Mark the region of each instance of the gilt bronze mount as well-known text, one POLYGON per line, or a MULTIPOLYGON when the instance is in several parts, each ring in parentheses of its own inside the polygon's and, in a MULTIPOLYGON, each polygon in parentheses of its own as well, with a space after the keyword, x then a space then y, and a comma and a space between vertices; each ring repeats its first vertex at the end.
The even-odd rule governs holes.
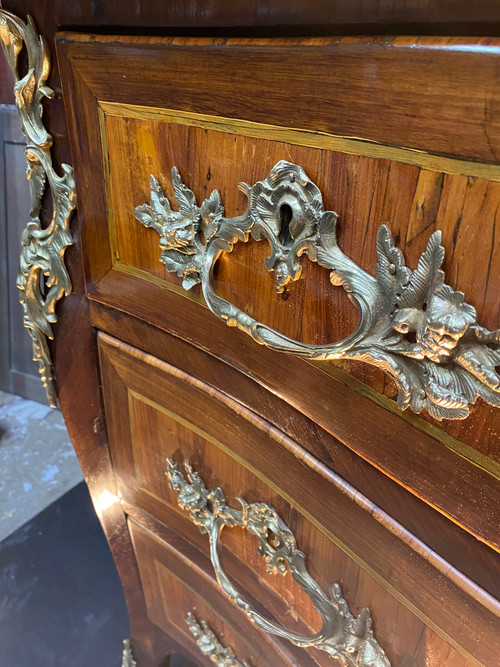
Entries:
POLYGON ((202 654, 206 656, 218 667, 250 667, 247 662, 240 662, 236 657, 232 648, 223 646, 213 631, 204 620, 198 621, 192 612, 189 612, 186 618, 186 622, 202 654))
POLYGON ((208 308, 230 326, 236 326, 267 347, 313 360, 355 359, 380 367, 393 378, 398 388, 398 407, 419 413, 424 409, 436 419, 465 419, 469 414, 471 405, 479 396, 492 405, 500 406, 500 330, 489 331, 478 324, 475 307, 465 302, 464 294, 447 285, 441 268, 444 258, 440 231, 432 234, 415 270, 408 269, 387 225, 378 229, 377 246, 378 263, 375 277, 366 272, 341 251, 336 240, 337 213, 324 210, 321 193, 298 165, 280 160, 265 179, 251 186, 241 182, 238 186, 248 197, 248 209, 244 215, 226 218, 220 195, 216 190, 198 207, 194 193, 182 182, 177 168, 172 168, 172 182, 179 210, 174 211, 155 177, 150 176, 150 203, 137 206, 135 216, 145 226, 154 228, 160 236, 160 259, 167 268, 183 278, 183 287, 188 290, 200 283, 208 308), (274 271, 277 292, 282 291, 289 282, 300 277, 304 256, 330 270, 331 284, 343 287, 358 309, 359 321, 355 331, 342 341, 324 345, 310 345, 294 340, 259 322, 215 293, 212 278, 213 268, 221 254, 230 252, 237 241, 247 242, 250 235, 257 240, 266 239, 272 252, 266 261, 267 270, 274 271))
POLYGON ((71 291, 71 282, 64 263, 65 249, 74 242, 69 226, 72 214, 76 206, 76 193, 72 166, 62 164, 62 176, 55 173, 51 155, 52 138, 43 125, 42 118, 43 111, 42 102, 44 98, 53 98, 55 92, 46 84, 50 71, 50 64, 48 48, 44 39, 38 35, 30 16, 25 23, 10 12, 0 9, 0 41, 14 77, 14 93, 23 133, 26 138, 27 177, 29 182, 31 198, 31 219, 22 233, 22 247, 17 285, 20 291, 20 300, 24 315, 24 324, 32 338, 33 358, 37 362, 50 406, 56 407, 57 401, 51 356, 47 340, 53 338, 52 324, 57 320, 55 310, 57 302, 71 291), (52 219, 46 228, 42 227, 40 216, 43 197, 48 183, 52 201, 52 219), (19 73, 18 59, 24 45, 27 55, 27 73, 23 76, 19 73))
POLYGON ((137 663, 134 658, 132 647, 129 639, 123 640, 122 662, 121 667, 138 667, 137 663))
POLYGON ((249 618, 260 629, 285 639, 298 647, 307 648, 311 647, 324 651, 347 667, 390 667, 390 662, 374 636, 370 611, 364 607, 356 618, 351 613, 338 584, 334 584, 327 595, 309 573, 306 566, 306 556, 298 549, 294 535, 271 505, 260 503, 247 503, 240 498, 241 509, 236 509, 228 506, 222 490, 208 491, 203 481, 187 460, 184 464, 185 475, 172 458, 167 458, 167 474, 171 488, 178 494, 178 502, 181 508, 189 512, 192 520, 202 533, 208 533, 210 545, 210 557, 217 580, 225 593, 249 618), (259 614, 240 594, 224 571, 219 556, 219 539, 224 528, 231 528, 237 526, 257 537, 260 544, 258 551, 266 560, 268 573, 285 575, 288 571, 310 598, 322 620, 322 627, 315 635, 307 636, 289 631, 259 614))

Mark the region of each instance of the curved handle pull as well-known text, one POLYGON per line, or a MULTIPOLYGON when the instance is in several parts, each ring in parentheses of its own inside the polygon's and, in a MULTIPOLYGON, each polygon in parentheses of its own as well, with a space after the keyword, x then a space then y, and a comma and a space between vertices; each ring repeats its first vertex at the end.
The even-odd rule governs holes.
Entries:
POLYGON ((208 656, 213 663, 218 667, 250 667, 248 663, 237 660, 232 648, 223 646, 213 631, 205 621, 198 622, 193 613, 189 612, 186 618, 186 622, 202 654, 208 656))
POLYGON ((217 581, 228 596, 262 630, 281 637, 300 647, 312 647, 325 651, 348 667, 390 667, 389 661, 373 634, 371 617, 368 608, 363 609, 356 619, 351 613, 338 584, 334 584, 328 596, 307 571, 305 554, 298 550, 294 535, 271 506, 261 503, 248 504, 239 498, 242 507, 241 511, 228 506, 221 488, 209 492, 200 476, 194 471, 189 461, 185 461, 185 477, 173 459, 167 458, 167 474, 171 488, 177 492, 179 505, 190 513, 192 520, 203 532, 208 534, 210 542, 210 555, 217 581), (259 553, 266 558, 268 573, 286 574, 288 570, 311 600, 322 618, 322 628, 316 635, 306 636, 289 631, 273 623, 255 611, 241 596, 225 573, 220 561, 218 550, 219 537, 224 528, 239 526, 257 537, 260 542, 259 553))
POLYGON ((248 196, 248 211, 242 216, 226 218, 219 193, 215 190, 199 207, 192 191, 183 184, 176 168, 172 168, 172 181, 179 211, 173 211, 158 181, 151 175, 151 202, 135 208, 135 216, 144 226, 154 228, 160 236, 161 260, 169 270, 182 277, 185 290, 201 282, 204 298, 211 311, 230 326, 236 326, 269 348, 317 360, 358 359, 381 368, 394 379, 398 387, 398 407, 420 413, 424 408, 436 419, 463 419, 469 415, 469 405, 479 396, 492 405, 500 406, 500 329, 491 332, 478 325, 475 308, 464 301, 464 295, 445 284, 441 267, 444 257, 440 231, 433 233, 415 271, 409 269, 387 226, 380 226, 377 239, 378 264, 375 278, 360 268, 339 249, 336 239, 337 213, 324 210, 320 191, 297 165, 281 161, 271 171, 268 177, 251 187, 240 182, 239 187, 248 196), (272 252, 265 262, 267 269, 275 272, 277 292, 282 291, 288 282, 300 278, 302 255, 330 270, 331 282, 344 288, 358 309, 360 317, 356 330, 344 340, 326 345, 310 345, 293 340, 257 321, 215 293, 212 278, 213 268, 221 253, 230 252, 237 241, 247 242, 250 232, 255 240, 267 239, 272 252))

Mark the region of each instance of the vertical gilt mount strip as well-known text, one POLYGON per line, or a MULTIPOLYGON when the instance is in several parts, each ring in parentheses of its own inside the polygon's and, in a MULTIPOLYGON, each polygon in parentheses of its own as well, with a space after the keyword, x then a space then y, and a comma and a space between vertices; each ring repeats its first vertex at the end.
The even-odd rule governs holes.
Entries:
POLYGON ((10 12, 0 9, 0 41, 14 77, 14 93, 23 133, 26 138, 27 177, 29 181, 31 200, 30 220, 23 231, 19 273, 17 281, 24 315, 24 323, 32 339, 34 360, 38 362, 39 370, 51 407, 56 407, 57 399, 54 383, 53 367, 47 339, 53 339, 52 325, 57 321, 55 310, 58 300, 71 293, 71 282, 64 263, 65 249, 74 242, 69 226, 72 214, 76 206, 76 193, 72 166, 62 164, 62 175, 58 175, 53 168, 51 153, 52 138, 43 125, 42 118, 43 111, 42 98, 53 98, 55 92, 46 84, 50 71, 50 62, 47 44, 38 34, 31 18, 25 23, 10 12), (52 201, 52 218, 47 227, 42 227, 40 216, 43 196, 48 185, 52 201), (18 59, 24 45, 27 56, 27 73, 23 76, 19 73, 18 59))

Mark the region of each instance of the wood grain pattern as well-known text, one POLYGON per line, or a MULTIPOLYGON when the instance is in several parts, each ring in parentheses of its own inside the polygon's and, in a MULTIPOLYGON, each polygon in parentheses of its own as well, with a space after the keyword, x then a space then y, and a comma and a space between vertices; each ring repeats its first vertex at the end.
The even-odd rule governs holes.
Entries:
POLYGON ((58 49, 73 59, 78 72, 99 100, 182 110, 326 132, 339 136, 358 137, 391 145, 491 162, 497 162, 500 133, 498 114, 500 91, 494 84, 499 60, 498 40, 485 38, 331 38, 255 40, 151 37, 137 38, 80 35, 75 33, 58 38, 58 49), (146 71, 149 85, 143 85, 146 71))
MULTIPOLYGON (((281 0, 253 0, 244 3, 219 1, 156 3, 149 0, 113 0, 103 3, 81 0, 69 3, 61 0, 3 0, 2 5, 22 17, 31 12, 40 31, 49 41, 55 67, 49 83, 56 92, 56 99, 46 106, 44 117, 55 140, 52 153, 57 166, 63 161, 75 164, 79 181, 78 187, 82 208, 81 215, 72 225, 84 243, 70 248, 66 256, 74 290, 73 296, 60 304, 53 352, 63 411, 93 496, 97 500, 101 491, 114 488, 114 478, 105 437, 94 341, 84 289, 82 249, 94 256, 93 263, 102 273, 91 277, 88 259, 86 278, 89 284, 110 269, 112 261, 105 228, 106 202, 101 193, 103 176, 100 158, 99 134, 96 130, 97 103, 94 96, 83 81, 68 92, 68 85, 73 73, 65 77, 66 92, 74 110, 68 112, 68 120, 73 136, 73 158, 69 153, 53 40, 54 33, 58 26, 75 27, 81 31, 95 25, 111 31, 110 26, 119 26, 119 30, 136 31, 140 28, 155 32, 195 30, 201 33, 213 32, 225 36, 238 34, 238 30, 227 26, 246 26, 244 37, 263 33, 259 26, 270 26, 267 34, 285 34, 284 23, 291 26, 288 34, 364 33, 393 34, 404 32, 411 34, 500 34, 500 13, 497 4, 486 0, 473 3, 455 0, 438 3, 428 1, 404 0, 398 3, 341 0, 288 3, 281 0), (86 163, 92 166, 92 174, 80 174, 86 163), (100 265, 95 263, 99 256, 102 261, 100 265)), ((140 667, 165 667, 165 657, 175 652, 187 654, 194 659, 198 657, 183 636, 169 637, 147 619, 136 564, 124 518, 123 509, 115 503, 100 516, 126 588, 131 615, 131 631, 140 667)), ((424 438, 424 444, 417 445, 423 466, 404 478, 416 489, 423 490, 417 479, 419 474, 429 475, 433 482, 432 492, 425 490, 433 502, 440 494, 439 479, 446 488, 441 505, 447 507, 456 489, 458 510, 471 526, 483 508, 492 502, 491 488, 485 478, 478 484, 474 474, 469 478, 460 461, 451 457, 442 468, 434 464, 442 454, 441 443, 433 438, 424 438), (446 469, 461 482, 465 494, 445 477, 439 472, 446 469), (438 449, 432 451, 431 440, 438 449), (463 510, 469 502, 472 509, 463 510)), ((149 321, 155 318, 136 306, 145 281, 120 282, 121 274, 117 272, 110 284, 111 294, 105 297, 117 310, 109 315, 125 333, 145 336, 143 344, 168 345, 172 337, 163 335, 161 327, 172 326, 177 344, 186 346, 182 355, 179 348, 172 345, 171 352, 189 359, 187 344, 182 339, 191 340, 191 333, 181 320, 182 302, 180 297, 158 301, 158 309, 167 308, 162 314, 164 319, 153 335, 151 328, 139 328, 140 321, 118 316, 124 305, 116 301, 116 289, 123 289, 126 296, 131 297, 129 309, 149 321)), ((451 73, 458 85, 462 76, 470 83, 461 90, 464 105, 471 89, 475 100, 471 120, 472 144, 479 136, 478 149, 487 155, 491 114, 498 120, 494 90, 496 79, 495 67, 476 68, 471 77, 471 69, 458 66, 451 73), (482 90, 484 98, 474 84, 481 78, 486 84, 482 90), (480 108, 484 111, 484 124, 480 119, 480 108)), ((213 327, 219 340, 215 346, 217 354, 230 360, 234 367, 243 367, 242 356, 248 355, 247 375, 254 374, 276 394, 282 396, 291 378, 302 378, 301 367, 292 365, 290 374, 284 372, 274 358, 265 354, 260 358, 258 352, 248 352, 244 338, 228 339, 222 328, 213 327), (274 364, 280 369, 281 378, 272 378, 270 372, 274 364)), ((463 666, 463 659, 428 628, 422 631, 413 656, 404 661, 395 655, 395 664, 411 666, 418 664, 463 666)), ((478 419, 479 409, 467 423, 460 425, 459 437, 480 447, 479 442, 487 442, 492 415, 484 414, 478 419)), ((358 458, 339 441, 338 450, 318 439, 318 445, 329 464, 347 465, 349 457, 358 458)), ((380 495, 391 494, 390 480, 383 475, 376 482, 372 476, 377 471, 367 462, 366 469, 353 467, 358 481, 365 477, 367 485, 380 486, 380 495)), ((350 439, 349 416, 328 413, 326 420, 329 428, 346 441, 350 439)), ((354 447, 365 453, 360 441, 364 438, 373 441, 373 426, 385 410, 372 414, 367 407, 368 426, 364 434, 360 433, 359 424, 354 424, 354 447)), ((399 451, 407 453, 415 438, 414 428, 395 428, 395 447, 400 446, 399 451)), ((442 113, 435 123, 436 129, 441 128, 444 144, 452 144, 453 130, 447 126, 448 120, 442 113)), ((209 321, 201 317, 194 327, 194 343, 200 347, 204 345, 203 327, 210 327, 209 321)), ((164 534, 160 525, 144 512, 139 520, 158 534, 164 534)), ((314 431, 300 421, 294 422, 290 417, 290 431, 303 429, 312 439, 314 431)), ((320 420, 324 405, 314 406, 311 401, 306 407, 309 414, 320 420)), ((116 75, 121 75, 119 44, 114 40, 118 48, 109 46, 114 53, 116 75)), ((258 404, 260 386, 257 382, 255 391, 246 394, 250 404, 258 404)), ((305 394, 314 386, 312 377, 305 371, 306 382, 299 387, 305 394)), ((459 555, 473 567, 477 562, 472 551, 459 555)), ((345 403, 339 390, 335 395, 341 408, 353 406, 348 397, 345 403)), ((300 96, 293 100, 298 110, 309 103, 307 97, 300 96)), ((391 632, 404 631, 407 627, 396 617, 391 632)), ((44 202, 42 217, 45 221, 50 219, 50 202, 44 202)), ((400 463, 411 471, 413 461, 404 454, 400 463)), ((168 77, 158 79, 155 94, 170 81, 168 77)), ((431 112, 445 107, 446 93, 442 88, 443 97, 431 112)), ((286 88, 281 107, 286 111, 290 106, 286 88)), ((291 397, 291 404, 300 404, 301 398, 298 392, 291 397)), ((368 42, 356 47, 358 52, 371 50, 368 42)), ((401 85, 408 85, 407 69, 400 78, 401 85)), ((428 516, 420 512, 416 522, 424 524, 428 516)), ((321 372, 315 376, 320 387, 324 388, 321 372)), ((216 369, 207 364, 203 372, 216 373, 216 369)), ((357 407, 363 410, 371 401, 361 401, 357 407)), ((492 564, 489 575, 494 579, 497 568, 492 564)), ((439 68, 440 55, 434 65, 429 62, 429 68, 439 68)), ((171 100, 175 87, 175 80, 167 96, 171 100)), ((136 89, 142 94, 150 92, 139 85, 136 89)), ((463 249, 466 264, 469 250, 465 245, 463 249)), ((439 523, 434 525, 435 540, 439 531, 439 523)), ((154 289, 150 299, 151 304, 158 295, 154 289)), ((466 56, 463 52, 456 61, 464 62, 466 56)), ((495 446, 489 446, 482 451, 494 452, 495 446)), ((389 415, 390 425, 399 424, 401 420, 392 421, 389 415)), ((154 65, 154 56, 147 61, 149 66, 154 65)), ((462 130, 468 132, 468 118, 462 130)), ((91 304, 95 316, 98 304, 91 304)), ((112 83, 118 87, 119 82, 115 76, 112 83)), ((428 131, 432 132, 433 123, 429 123, 428 131)), ((169 534, 170 544, 176 536, 169 534)), ((475 152, 468 143, 466 149, 475 152)), ((483 562, 479 569, 487 570, 483 562)), ((491 523, 493 531, 498 523, 491 523)), ((183 74, 177 73, 177 82, 183 74)), ((161 95, 157 95, 161 107, 161 95)), ((387 438, 389 432, 380 435, 387 438)))
POLYGON ((39 0, 35 5, 29 0, 2 0, 5 7, 15 9, 21 16, 33 11, 39 23, 42 19, 54 32, 56 26, 65 27, 78 26, 85 30, 92 26, 101 30, 146 30, 155 32, 168 30, 227 33, 228 29, 250 36, 261 34, 263 30, 270 34, 291 32, 296 34, 437 34, 499 35, 500 10, 495 2, 479 0, 473 5, 465 0, 448 0, 436 3, 431 0, 401 0, 396 3, 383 0, 359 0, 355 4, 348 0, 313 0, 289 2, 285 0, 250 0, 231 2, 224 0, 178 0, 174 3, 159 3, 152 0, 108 0, 103 3, 87 0, 69 3, 64 0, 39 0))
MULTIPOLYGON (((175 201, 169 170, 175 164, 201 204, 214 188, 220 191, 228 216, 243 214, 247 199, 237 190, 234 178, 252 184, 264 178, 273 166, 283 157, 302 166, 324 195, 324 207, 339 212, 339 243, 347 255, 374 275, 376 264, 376 233, 381 224, 388 223, 410 266, 415 267, 433 230, 442 229, 447 253, 445 271, 452 288, 466 291, 468 301, 476 306, 479 320, 486 328, 495 329, 499 322, 500 266, 500 245, 494 242, 500 225, 500 184, 461 176, 428 171, 404 164, 262 140, 199 128, 107 116, 107 150, 113 226, 111 233, 116 242, 116 258, 122 262, 181 286, 181 278, 167 272, 159 260, 157 233, 135 224, 133 213, 138 203, 149 201, 149 174, 156 174, 171 202, 175 201), (479 216, 483 223, 480 234, 475 235, 476 251, 488 263, 482 272, 469 253, 470 240, 479 216)), ((308 343, 323 344, 344 338, 355 329, 359 316, 345 291, 330 284, 329 272, 305 260, 302 277, 281 295, 274 294, 274 276, 264 268, 264 259, 269 252, 267 242, 238 244, 232 253, 222 256, 216 268, 214 282, 218 293, 258 320, 291 337, 308 343)), ((343 363, 355 377, 394 396, 395 387, 385 374, 364 364, 343 363)), ((489 452, 489 443, 500 442, 495 422, 489 438, 478 446, 489 452)))
POLYGON ((323 427, 344 444, 381 469, 392 478, 454 520, 473 534, 498 549, 499 508, 497 503, 499 479, 486 469, 457 453, 432 435, 417 431, 408 421, 328 374, 321 372, 296 357, 288 357, 286 367, 282 363, 283 355, 249 344, 245 334, 227 328, 223 323, 211 317, 205 317, 198 304, 153 284, 148 290, 143 290, 144 280, 113 270, 100 283, 97 298, 120 310, 126 309, 146 319, 153 310, 160 314, 153 320, 155 324, 227 361, 258 381, 271 392, 283 397, 298 410, 323 427), (207 327, 210 332, 210 347, 206 339, 207 327))
MULTIPOLYGON (((101 366, 114 466, 121 480, 121 492, 129 507, 143 507, 170 526, 175 509, 175 497, 157 473, 165 455, 174 455, 176 459, 190 458, 210 486, 222 485, 230 500, 240 494, 250 501, 258 499, 270 502, 296 533, 299 545, 311 556, 311 571, 325 587, 331 584, 331 567, 323 568, 323 558, 339 567, 341 581, 349 581, 348 571, 356 576, 346 588, 364 592, 361 599, 352 597, 353 610, 357 613, 358 605, 369 604, 376 620, 381 644, 387 617, 393 619, 395 612, 383 611, 384 606, 399 604, 386 589, 452 642, 456 641, 472 656, 487 663, 498 619, 488 611, 490 599, 475 586, 461 588, 461 576, 428 552, 424 555, 414 538, 396 537, 394 523, 371 504, 363 509, 360 497, 347 490, 345 482, 335 481, 322 465, 300 452, 291 441, 239 405, 230 401, 215 390, 153 358, 101 335, 101 366), (474 637, 464 637, 456 624, 461 622, 453 611, 465 604, 468 610, 468 624, 494 634, 476 644, 474 637), (353 564, 355 558, 369 574, 353 564), (428 582, 415 588, 415 581, 428 582), (446 607, 436 601, 447 599, 446 607), (137 480, 137 465, 142 481, 137 480), (147 405, 159 412, 156 416, 147 405)), ((190 529, 189 542, 196 545, 198 531, 187 522, 190 529)), ((239 562, 253 563, 251 552, 245 551, 239 562)), ((396 642, 398 651, 409 651, 407 643, 387 639, 396 642)), ((237 582, 240 575, 238 566, 232 574, 237 582)), ((279 583, 272 587, 286 597, 279 583)))
MULTIPOLYGON (((108 119, 118 138, 136 151, 116 155, 110 166, 118 177, 129 184, 131 170, 125 168, 131 161, 142 175, 144 167, 159 164, 159 175, 166 178, 173 162, 155 139, 164 139, 179 165, 186 164, 191 184, 199 196, 216 184, 230 200, 236 193, 234 183, 253 169, 245 162, 235 177, 229 163, 235 164, 234 143, 256 150, 255 163, 263 162, 255 178, 262 178, 270 170, 259 148, 271 148, 278 157, 304 156, 305 166, 324 191, 326 204, 341 214, 340 245, 371 272, 375 262, 374 234, 381 222, 389 222, 412 267, 434 228, 442 228, 447 255, 445 267, 451 284, 463 290, 477 309, 480 321, 493 329, 498 325, 500 258, 496 239, 498 184, 478 179, 418 170, 415 166, 287 145, 285 155, 276 148, 277 143, 238 137, 232 145, 218 134, 217 154, 219 166, 196 148, 208 145, 193 128, 177 128, 178 138, 171 139, 166 126, 144 121, 125 121, 127 129, 138 128, 138 136, 128 136, 117 120, 108 119), (485 267, 478 280, 476 256, 469 252, 470 237, 474 238, 485 267), (180 140, 184 135, 194 142, 188 158, 180 140), (476 233, 478 219, 482 221, 481 233, 476 233), (137 153, 144 157, 143 162, 134 157, 137 153), (203 170, 194 165, 203 162, 203 170)), ((105 225, 106 200, 101 185, 107 176, 95 141, 100 141, 98 97, 109 101, 171 106, 182 108, 181 94, 189 94, 191 70, 195 72, 201 54, 216 51, 215 43, 174 41, 172 46, 161 40, 153 45, 146 39, 136 46, 104 39, 101 44, 70 43, 62 39, 60 48, 72 109, 87 109, 78 126, 70 113, 69 117, 77 160, 88 173, 77 178, 85 223, 87 256, 94 258, 86 273, 90 287, 110 269, 114 258, 105 225), (148 85, 142 92, 135 71, 137 58, 148 68, 148 85), (98 62, 105 56, 114 85, 110 90, 98 62), (181 54, 186 76, 176 80, 176 59, 181 54), (113 64, 117 44, 124 58, 113 64)), ((263 271, 255 279, 255 288, 242 302, 262 305, 265 315, 272 305, 277 311, 302 313, 306 280, 318 287, 318 320, 325 323, 327 331, 350 330, 356 317, 348 313, 345 296, 325 283, 324 272, 308 266, 303 279, 286 293, 293 295, 289 304, 282 304, 269 289, 272 278, 263 271), (328 316, 330 302, 346 311, 345 318, 337 319, 328 316)), ((500 412, 479 403, 468 421, 441 423, 447 433, 499 461, 500 412)), ((149 266, 153 267, 153 232, 135 230, 130 212, 117 220, 124 232, 121 242, 137 256, 137 237, 127 245, 123 237, 138 234, 149 266)), ((346 368, 361 381, 393 397, 395 387, 383 375, 366 365, 353 362, 346 368)), ((239 95, 255 89, 245 81, 224 99, 224 114, 250 118, 253 106, 239 95)), ((273 48, 267 41, 260 46, 232 43, 222 45, 226 63, 246 63, 245 49, 256 49, 263 59, 273 48)), ((240 271, 248 283, 247 247, 237 248, 218 271, 223 279, 240 271)), ((302 117, 316 122, 319 107, 336 123, 337 117, 326 96, 315 105, 294 103, 294 113, 300 109, 302 117)), ((216 71, 201 82, 190 104, 209 112, 199 94, 206 85, 206 99, 212 99, 220 82, 216 71)), ((279 66, 271 68, 275 86, 266 88, 266 96, 276 109, 285 105, 279 66)), ((146 312, 140 303, 135 312, 164 327, 164 313, 154 308, 146 312)), ((415 86, 412 102, 415 113, 425 112, 425 105, 415 86)), ((316 47, 285 42, 292 51, 311 55, 316 47)), ((424 50, 429 57, 437 49, 429 44, 424 50)), ((491 85, 485 64, 483 85, 491 85)), ((289 325, 300 331, 300 316, 289 325)), ((476 53, 489 59, 478 42, 476 53)), ((265 121, 280 122, 270 111, 265 121)), ((461 52, 459 47, 445 51, 449 56, 461 52)), ((277 42, 274 51, 282 53, 283 42, 277 42)), ((434 150, 436 138, 429 137, 428 144, 434 150)), ((336 45, 341 49, 350 46, 345 40, 336 45)), ((344 110, 354 113, 345 99, 344 110)), ((460 113, 469 118, 467 109, 462 106, 460 113)), ((157 262, 151 277, 162 268, 157 262)), ((147 180, 141 199, 147 198, 147 180)), ((243 204, 240 200, 234 201, 234 210, 243 204)), ((253 251, 261 260, 264 250, 253 251)), ((447 132, 455 132, 450 119, 447 132)), ((119 308, 129 308, 124 299, 119 308)), ((371 46, 365 45, 367 58, 371 46)))
MULTIPOLYGON (((206 620, 224 644, 232 647, 240 661, 247 660, 254 667, 271 665, 292 667, 304 652, 290 649, 286 644, 260 631, 233 605, 224 597, 210 570, 206 571, 199 564, 207 565, 206 560, 189 550, 189 546, 170 534, 170 543, 163 541, 134 520, 128 520, 143 581, 148 612, 152 620, 168 634, 176 630, 183 635, 184 644, 195 643, 186 623, 187 612, 193 612, 199 620, 206 620), (186 557, 187 553, 193 556, 193 561, 186 557), (181 550, 174 546, 182 544, 181 550)), ((198 651, 198 661, 204 664, 210 664, 210 660, 202 657, 195 644, 194 651, 198 651)), ((305 656, 305 664, 310 665, 316 664, 305 656)))
POLYGON ((398 484, 346 447, 322 428, 290 406, 289 402, 264 389, 259 383, 210 355, 205 353, 180 339, 165 333, 134 318, 130 318, 96 303, 91 303, 92 320, 95 327, 149 353, 210 385, 215 383, 221 391, 280 429, 286 429, 287 434, 318 459, 356 488, 450 563, 494 596, 500 599, 500 581, 498 577, 498 554, 398 484))
MULTIPOLYGON (((151 563, 151 559, 156 557, 161 564, 168 562, 170 567, 176 566, 177 572, 181 568, 189 584, 193 579, 198 582, 203 561, 198 554, 190 552, 191 561, 182 558, 174 545, 179 543, 179 538, 170 532, 163 530, 161 539, 134 521, 130 521, 130 526, 142 571, 146 571, 147 566, 151 563)), ((457 653, 426 627, 422 632, 416 625, 413 629, 408 613, 400 609, 394 618, 394 623, 408 631, 414 646, 413 652, 409 655, 396 655, 393 664, 410 667, 422 664, 431 665, 437 664, 449 667, 464 667, 470 663, 457 653)), ((324 666, 341 664, 325 656, 320 651, 311 650, 297 652, 295 665, 305 667, 311 664, 324 666)), ((158 601, 158 583, 152 581, 148 589, 153 599, 158 601)), ((217 595, 213 593, 205 597, 213 599, 215 604, 222 604, 217 595)), ((205 592, 209 588, 201 582, 195 589, 205 592)), ((225 614, 233 618, 238 615, 233 611, 225 614)), ((149 574, 149 580, 153 579, 154 575, 149 574)), ((151 566, 147 572, 152 571, 151 566)))

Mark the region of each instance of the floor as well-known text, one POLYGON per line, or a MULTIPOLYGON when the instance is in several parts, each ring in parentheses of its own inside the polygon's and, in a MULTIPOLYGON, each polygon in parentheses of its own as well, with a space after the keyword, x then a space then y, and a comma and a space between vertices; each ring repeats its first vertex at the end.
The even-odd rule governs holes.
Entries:
POLYGON ((122 640, 129 636, 128 619, 122 588, 105 538, 97 518, 63 420, 61 413, 38 403, 0 392, 0 597, 0 667, 119 667, 121 663, 122 640))
POLYGON ((15 532, 0 544, 0 667, 119 667, 121 663, 122 640, 129 636, 128 618, 121 585, 105 537, 97 520, 85 483, 80 483, 15 532))
POLYGON ((69 438, 61 413, 37 402, 28 400, 0 391, 0 542, 84 479, 69 438))
MULTIPOLYGON (((128 614, 120 581, 105 537, 99 523, 60 412, 39 404, 0 391, 0 569, 0 667, 121 667, 122 640, 129 636, 128 614)), ((171 667, 195 667, 191 662, 177 656, 171 659, 171 667)))

